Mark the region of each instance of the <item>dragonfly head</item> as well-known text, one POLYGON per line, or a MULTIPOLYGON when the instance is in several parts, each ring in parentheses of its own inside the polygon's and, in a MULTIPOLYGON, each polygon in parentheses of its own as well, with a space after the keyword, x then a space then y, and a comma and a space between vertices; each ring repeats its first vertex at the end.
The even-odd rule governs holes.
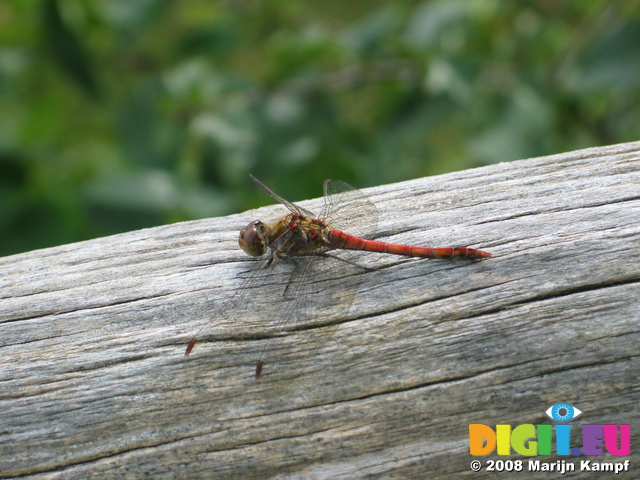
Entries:
POLYGON ((245 228, 241 229, 238 241, 241 248, 250 256, 259 257, 265 254, 268 243, 268 239, 272 230, 261 221, 257 220, 248 224, 245 228))

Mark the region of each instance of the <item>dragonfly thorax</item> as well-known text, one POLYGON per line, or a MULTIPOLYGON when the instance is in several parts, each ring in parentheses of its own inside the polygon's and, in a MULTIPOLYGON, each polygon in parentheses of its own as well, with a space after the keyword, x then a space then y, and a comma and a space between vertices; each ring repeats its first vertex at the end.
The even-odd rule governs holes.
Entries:
POLYGON ((265 254, 268 243, 268 239, 271 234, 271 228, 259 220, 255 220, 248 224, 245 228, 241 229, 238 241, 241 248, 250 256, 259 257, 265 254))

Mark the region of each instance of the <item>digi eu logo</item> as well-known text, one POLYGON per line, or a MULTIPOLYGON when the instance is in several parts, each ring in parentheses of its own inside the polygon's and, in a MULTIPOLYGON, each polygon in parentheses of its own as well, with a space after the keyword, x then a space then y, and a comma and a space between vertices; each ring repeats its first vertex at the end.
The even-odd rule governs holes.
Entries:
POLYGON ((567 423, 579 418, 583 412, 576 407, 566 403, 558 403, 551 406, 544 412, 550 419, 558 423, 554 425, 546 424, 535 425, 531 424, 523 424, 513 427, 509 425, 497 425, 493 428, 483 424, 469 424, 470 454, 474 456, 484 456, 495 452, 499 455, 510 455, 514 452, 524 456, 551 455, 554 453, 561 456, 602 455, 607 452, 615 456, 630 456, 630 424, 579 424, 582 446, 570 447, 572 425, 567 423))

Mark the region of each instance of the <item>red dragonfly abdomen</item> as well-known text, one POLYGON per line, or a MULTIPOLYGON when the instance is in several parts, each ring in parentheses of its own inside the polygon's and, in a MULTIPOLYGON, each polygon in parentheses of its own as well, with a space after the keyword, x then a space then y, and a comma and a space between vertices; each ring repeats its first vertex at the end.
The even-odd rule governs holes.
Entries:
POLYGON ((437 259, 479 259, 491 257, 490 253, 480 250, 464 247, 442 247, 438 248, 415 246, 403 245, 364 239, 348 234, 338 230, 331 230, 328 234, 327 239, 330 244, 336 248, 342 249, 361 250, 414 257, 437 259))

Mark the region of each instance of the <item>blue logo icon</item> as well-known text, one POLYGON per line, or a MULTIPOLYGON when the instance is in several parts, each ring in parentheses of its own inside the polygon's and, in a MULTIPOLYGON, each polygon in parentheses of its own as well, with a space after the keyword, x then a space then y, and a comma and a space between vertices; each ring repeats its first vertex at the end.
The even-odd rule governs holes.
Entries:
POLYGON ((583 412, 578 408, 566 403, 558 403, 549 407, 544 413, 551 419, 557 422, 568 422, 573 420, 579 417, 583 412))

